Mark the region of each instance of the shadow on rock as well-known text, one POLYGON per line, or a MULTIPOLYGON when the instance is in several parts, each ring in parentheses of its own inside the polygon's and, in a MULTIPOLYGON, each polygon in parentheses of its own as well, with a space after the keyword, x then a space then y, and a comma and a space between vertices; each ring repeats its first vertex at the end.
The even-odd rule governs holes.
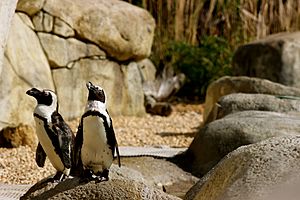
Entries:
POLYGON ((37 183, 30 188, 20 199, 21 200, 30 199, 34 198, 35 199, 45 199, 50 198, 55 195, 64 191, 72 189, 79 185, 81 185, 81 183, 79 183, 80 178, 74 177, 76 178, 67 179, 59 183, 54 183, 52 182, 52 178, 46 178, 37 183))

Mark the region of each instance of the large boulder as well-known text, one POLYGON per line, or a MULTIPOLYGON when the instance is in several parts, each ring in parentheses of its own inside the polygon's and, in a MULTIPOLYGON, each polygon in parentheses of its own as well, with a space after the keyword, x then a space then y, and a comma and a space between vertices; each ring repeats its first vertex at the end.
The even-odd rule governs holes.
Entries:
POLYGON ((300 113, 288 113, 290 114, 261 111, 243 111, 230 114, 218 120, 213 121, 200 129, 187 151, 180 155, 176 158, 183 167, 200 177, 204 175, 210 170, 226 155, 241 146, 256 143, 269 138, 282 136, 285 135, 300 135, 300 113))
MULTIPOLYGON (((145 10, 127 3, 123 1, 115 0, 108 1, 104 0, 100 0, 96 1, 92 0, 46 0, 41 9, 51 16, 53 16, 55 21, 58 18, 70 26, 78 35, 78 37, 96 44, 108 54, 109 56, 121 61, 132 59, 139 60, 148 57, 150 54, 154 34, 155 22, 152 16, 145 10)), ((17 8, 19 10, 25 12, 30 15, 36 11, 33 12, 31 8, 24 3, 20 3, 17 8)), ((44 2, 44 0, 35 1, 36 8, 39 4, 36 2, 44 2)), ((53 31, 51 28, 45 30, 53 31)), ((45 15, 43 12, 41 16, 45 15)))
MULTIPOLYGON (((170 162, 163 159, 157 159, 152 157, 148 157, 144 156, 145 157, 132 157, 122 158, 122 168, 115 168, 117 174, 122 174, 122 175, 126 174, 127 169, 135 170, 139 172, 143 178, 144 183, 153 187, 160 189, 164 188, 165 192, 183 198, 186 192, 199 180, 197 177, 193 176, 189 173, 184 171, 175 164, 170 162), (120 173, 124 165, 126 168, 120 173)), ((131 177, 131 175, 126 175, 127 179, 131 177)))
POLYGON ((300 88, 300 65, 299 61, 300 57, 300 32, 287 33, 287 32, 267 36, 267 37, 260 40, 256 41, 240 46, 235 53, 233 59, 233 69, 234 75, 239 76, 245 76, 258 77, 266 79, 286 85, 300 88))
POLYGON ((31 87, 36 86, 38 87, 54 89, 54 86, 49 65, 45 55, 41 48, 41 46, 37 36, 27 25, 26 26, 18 15, 14 15, 8 40, 7 41, 7 47, 5 51, 5 58, 0 81, 0 103, 2 112, 0 114, 0 129, 1 129, 7 126, 16 126, 22 123, 25 124, 33 124, 33 118, 32 113, 34 108, 35 102, 32 98, 26 97, 25 92, 31 87))
POLYGON ((226 200, 238 200, 242 199, 247 200, 271 200, 294 199, 298 199, 300 194, 299 190, 300 176, 299 172, 300 168, 300 147, 300 136, 284 136, 263 141, 263 142, 247 146, 241 147, 229 154, 211 171, 204 177, 193 187, 190 190, 185 197, 186 200, 215 200, 219 199, 226 200))
POLYGON ((21 199, 26 199, 34 197, 38 199, 57 198, 63 198, 71 195, 77 197, 74 199, 85 197, 85 199, 93 199, 93 197, 99 195, 98 199, 113 199, 118 197, 121 199, 179 199, 174 196, 177 196, 183 198, 185 194, 199 179, 184 171, 174 164, 163 159, 158 159, 150 157, 123 157, 121 160, 123 166, 119 167, 114 163, 110 169, 110 181, 101 183, 91 182, 87 184, 79 183, 79 179, 77 177, 65 181, 57 185, 50 183, 47 178, 37 183, 26 192, 21 199), (106 197, 107 193, 111 193, 110 198, 106 197))
POLYGON ((285 96, 300 96, 300 89, 286 86, 263 79, 240 76, 242 77, 234 77, 226 76, 217 80, 210 84, 208 88, 206 93, 205 104, 205 109, 203 115, 203 125, 207 124, 213 120, 213 116, 215 116, 216 110, 213 109, 216 103, 220 97, 233 93, 250 93, 255 94, 255 93, 275 95, 285 96))
POLYGON ((277 96, 262 94, 252 94, 236 93, 226 95, 220 98, 218 102, 215 105, 214 110, 216 115, 211 118, 213 120, 222 118, 227 115, 236 112, 249 110, 270 111, 283 113, 294 112, 300 112, 300 98, 291 96, 277 96))

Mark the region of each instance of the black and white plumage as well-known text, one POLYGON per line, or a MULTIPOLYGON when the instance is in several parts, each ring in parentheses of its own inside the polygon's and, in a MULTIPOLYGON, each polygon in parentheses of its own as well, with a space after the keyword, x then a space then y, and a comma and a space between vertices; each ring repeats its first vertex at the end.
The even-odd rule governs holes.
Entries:
POLYGON ((82 175, 88 180, 95 179, 99 181, 108 180, 109 169, 113 161, 114 153, 116 151, 118 159, 119 166, 121 165, 120 160, 117 142, 114 131, 111 118, 106 108, 106 96, 104 91, 101 87, 93 85, 91 82, 87 82, 88 94, 88 101, 85 110, 84 114, 82 115, 75 141, 76 157, 79 164, 83 166, 83 171, 82 175))
POLYGON ((54 181, 61 181, 64 177, 69 176, 72 165, 72 152, 74 140, 74 136, 72 131, 66 123, 63 118, 58 112, 58 108, 57 97, 53 91, 49 90, 39 90, 35 88, 32 88, 25 93, 33 97, 37 100, 37 105, 34 110, 34 117, 36 124, 36 133, 39 141, 36 152, 36 162, 39 167, 43 167, 47 156, 53 166, 57 171, 56 175, 53 178, 54 181))

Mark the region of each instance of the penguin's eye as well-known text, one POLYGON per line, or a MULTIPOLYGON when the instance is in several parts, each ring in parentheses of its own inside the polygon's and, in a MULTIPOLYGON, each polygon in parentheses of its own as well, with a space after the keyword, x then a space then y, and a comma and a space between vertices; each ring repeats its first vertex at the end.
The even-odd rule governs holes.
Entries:
POLYGON ((45 91, 44 92, 45 96, 49 96, 49 92, 45 91))

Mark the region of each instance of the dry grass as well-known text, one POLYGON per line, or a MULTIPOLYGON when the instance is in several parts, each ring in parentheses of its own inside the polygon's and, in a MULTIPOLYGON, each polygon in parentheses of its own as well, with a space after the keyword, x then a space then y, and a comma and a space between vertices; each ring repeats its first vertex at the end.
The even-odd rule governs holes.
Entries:
POLYGON ((124 0, 131 3, 136 2, 141 6, 149 11, 155 19, 157 24, 153 50, 155 59, 160 59, 164 52, 169 41, 176 41, 185 42, 192 45, 198 45, 203 35, 216 35, 225 37, 230 43, 234 47, 249 41, 262 38, 270 34, 286 31, 291 32, 299 30, 300 26, 300 1, 292 0, 229 0, 209 0, 211 1, 199 0, 145 0, 136 1, 130 0, 124 0))

